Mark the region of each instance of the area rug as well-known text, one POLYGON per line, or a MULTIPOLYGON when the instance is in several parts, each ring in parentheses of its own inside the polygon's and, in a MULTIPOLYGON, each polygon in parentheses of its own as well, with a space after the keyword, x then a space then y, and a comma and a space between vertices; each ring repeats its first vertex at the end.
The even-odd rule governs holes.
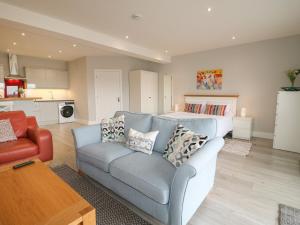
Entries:
POLYGON ((279 206, 279 225, 300 225, 300 209, 298 209, 281 204, 279 206))
POLYGON ((239 155, 245 157, 249 154, 252 146, 252 144, 250 141, 246 141, 235 139, 225 139, 225 144, 222 150, 230 153, 239 155))
POLYGON ((99 187, 86 177, 80 175, 75 171, 66 165, 61 165, 52 168, 54 172, 66 182, 85 199, 96 209, 96 219, 97 225, 151 225, 128 208, 105 192, 99 187))

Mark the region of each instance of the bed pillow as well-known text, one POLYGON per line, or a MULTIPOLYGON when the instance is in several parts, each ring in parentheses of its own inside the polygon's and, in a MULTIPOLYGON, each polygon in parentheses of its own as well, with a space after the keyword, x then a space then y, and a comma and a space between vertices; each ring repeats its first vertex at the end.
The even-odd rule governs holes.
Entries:
POLYGON ((205 114, 211 115, 215 115, 224 116, 225 114, 226 109, 227 105, 212 105, 208 104, 206 105, 205 114))
POLYGON ((198 114, 202 113, 201 108, 202 110, 202 104, 195 104, 189 103, 185 103, 184 113, 185 112, 198 113, 198 114))
POLYGON ((6 120, 0 120, 0 143, 10 141, 17 140, 17 138, 12 127, 11 123, 9 119, 4 119, 6 120))
POLYGON ((152 152, 155 142, 157 136, 159 132, 160 131, 152 131, 147 133, 143 133, 130 128, 129 130, 127 142, 126 143, 127 147, 133 150, 142 152, 150 155, 152 152))
POLYGON ((181 125, 177 125, 172 137, 169 141, 165 149, 165 151, 163 157, 172 163, 175 167, 179 167, 180 166, 186 161, 197 151, 205 144, 207 140, 207 136, 200 135, 195 133, 181 125))
POLYGON ((101 124, 102 138, 102 142, 113 142, 124 143, 125 141, 125 130, 124 115, 120 115, 122 116, 106 119, 102 119, 101 124))

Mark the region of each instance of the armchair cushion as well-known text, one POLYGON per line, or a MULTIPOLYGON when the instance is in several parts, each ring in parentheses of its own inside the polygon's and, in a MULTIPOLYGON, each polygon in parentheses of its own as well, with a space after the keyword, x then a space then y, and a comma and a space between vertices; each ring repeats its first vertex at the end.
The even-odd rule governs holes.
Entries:
POLYGON ((23 111, 11 111, 7 112, 1 112, 0 115, 0 120, 7 119, 9 119, 13 128, 15 134, 17 138, 26 137, 27 135, 27 122, 26 117, 23 111))
POLYGON ((29 139, 25 138, 20 138, 17 140, 8 142, 0 143, 0 164, 8 163, 14 161, 20 160, 22 159, 29 158, 38 154, 39 153, 38 146, 29 139))

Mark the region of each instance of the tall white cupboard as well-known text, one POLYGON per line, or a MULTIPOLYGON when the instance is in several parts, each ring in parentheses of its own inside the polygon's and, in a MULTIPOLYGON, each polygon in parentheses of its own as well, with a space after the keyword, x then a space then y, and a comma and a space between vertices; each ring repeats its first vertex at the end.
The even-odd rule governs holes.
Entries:
POLYGON ((130 107, 129 107, 131 112, 138 112, 154 114, 158 114, 158 73, 147 71, 139 70, 129 72, 129 84, 130 94, 129 103, 130 107))
POLYGON ((293 92, 279 91, 277 97, 277 106, 276 113, 275 128, 273 144, 273 148, 278 149, 290 151, 300 153, 300 92, 293 92))

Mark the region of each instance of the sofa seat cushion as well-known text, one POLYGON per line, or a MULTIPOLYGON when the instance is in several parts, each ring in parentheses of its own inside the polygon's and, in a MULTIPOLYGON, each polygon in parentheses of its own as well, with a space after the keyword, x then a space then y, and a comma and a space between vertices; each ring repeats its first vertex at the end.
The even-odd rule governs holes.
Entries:
POLYGON ((19 138, 18 140, 1 143, 0 144, 0 164, 18 160, 32 157, 39 154, 39 151, 38 146, 29 139, 25 138, 19 138))
POLYGON ((95 143, 97 144, 93 144, 87 145, 78 149, 78 159, 85 162, 89 163, 94 166, 106 172, 109 172, 110 163, 114 160, 121 157, 126 155, 132 153, 133 151, 125 147, 124 145, 116 143, 95 143))
POLYGON ((116 178, 142 193, 153 200, 161 204, 167 204, 169 200, 170 189, 176 169, 172 164, 163 158, 161 154, 154 151, 152 155, 148 155, 143 153, 138 152, 126 156, 119 159, 111 163, 110 170, 111 175, 116 178))

